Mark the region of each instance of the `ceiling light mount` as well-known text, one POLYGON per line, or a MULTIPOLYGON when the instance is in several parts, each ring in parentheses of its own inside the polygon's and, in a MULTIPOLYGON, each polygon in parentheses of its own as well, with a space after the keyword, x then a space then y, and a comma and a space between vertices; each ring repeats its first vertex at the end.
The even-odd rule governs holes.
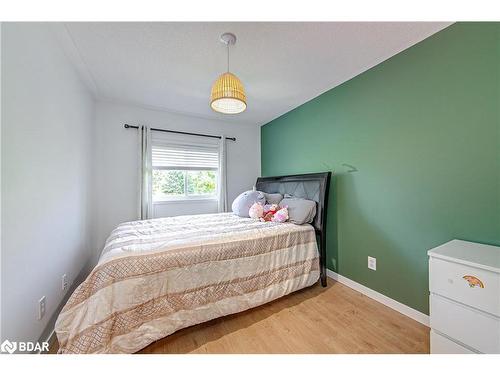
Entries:
POLYGON ((237 44, 236 43, 236 37, 233 33, 227 32, 220 36, 220 41, 224 44, 229 46, 237 44))

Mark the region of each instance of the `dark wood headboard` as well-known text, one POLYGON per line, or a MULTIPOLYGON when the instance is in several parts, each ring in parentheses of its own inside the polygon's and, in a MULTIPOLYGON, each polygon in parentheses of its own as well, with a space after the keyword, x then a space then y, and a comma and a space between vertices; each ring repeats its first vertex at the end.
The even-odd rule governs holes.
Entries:
POLYGON ((312 200, 317 203, 317 210, 316 215, 312 223, 319 238, 320 268, 321 275, 320 277, 322 286, 326 286, 326 226, 329 189, 331 177, 331 172, 316 173, 294 175, 265 177, 258 177, 256 184, 256 190, 271 193, 289 194, 295 197, 312 200))

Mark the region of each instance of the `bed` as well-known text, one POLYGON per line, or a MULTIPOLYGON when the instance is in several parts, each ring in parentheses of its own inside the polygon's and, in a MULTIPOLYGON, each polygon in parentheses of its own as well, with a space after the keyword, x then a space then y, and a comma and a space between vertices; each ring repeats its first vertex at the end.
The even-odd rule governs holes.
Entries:
POLYGON ((60 313, 55 326, 61 353, 133 353, 180 329, 258 306, 320 281, 326 286, 325 248, 326 238, 326 214, 330 173, 258 178, 256 185, 257 190, 272 193, 280 192, 317 201, 317 212, 312 224, 298 225, 287 223, 262 222, 228 213, 184 216, 122 223, 109 235, 98 263, 83 283, 78 286, 60 313))

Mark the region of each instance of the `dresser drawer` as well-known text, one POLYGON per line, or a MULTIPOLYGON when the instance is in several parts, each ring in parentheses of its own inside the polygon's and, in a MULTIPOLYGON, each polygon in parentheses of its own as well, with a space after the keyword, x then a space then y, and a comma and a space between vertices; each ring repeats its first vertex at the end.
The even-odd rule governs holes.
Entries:
POLYGON ((465 345, 483 353, 495 353, 500 354, 500 319, 488 314, 436 295, 431 294, 430 301, 430 321, 431 329, 438 331, 465 345))
POLYGON ((476 353, 461 345, 455 342, 435 331, 431 329, 430 336, 430 350, 431 354, 476 354, 476 353))
POLYGON ((430 291, 465 304, 490 313, 500 317, 500 274, 486 270, 444 260, 435 258, 431 258, 429 262, 430 278, 430 291))

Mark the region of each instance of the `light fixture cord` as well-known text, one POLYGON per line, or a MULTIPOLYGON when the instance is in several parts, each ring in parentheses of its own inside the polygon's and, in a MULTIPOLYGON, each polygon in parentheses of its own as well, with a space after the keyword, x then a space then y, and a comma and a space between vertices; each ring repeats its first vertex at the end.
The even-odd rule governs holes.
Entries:
POLYGON ((229 44, 230 44, 228 41, 227 46, 227 72, 229 72, 229 44))

